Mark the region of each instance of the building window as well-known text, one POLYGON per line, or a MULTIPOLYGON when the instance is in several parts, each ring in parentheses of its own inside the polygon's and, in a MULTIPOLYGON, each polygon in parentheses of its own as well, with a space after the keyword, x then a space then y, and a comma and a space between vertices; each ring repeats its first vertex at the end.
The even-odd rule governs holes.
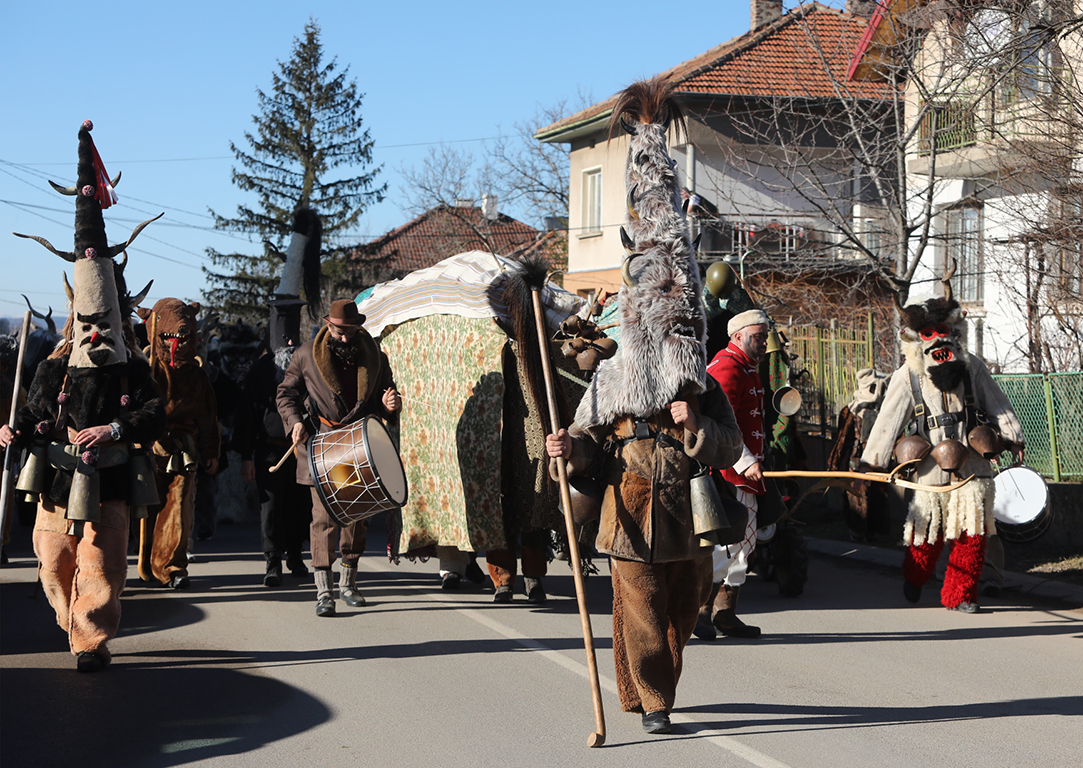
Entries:
POLYGON ((583 196, 582 223, 581 236, 601 234, 601 168, 595 168, 583 172, 583 184, 582 188, 583 196))
POLYGON ((869 218, 865 218, 857 220, 857 234, 861 243, 873 257, 879 258, 881 247, 881 234, 880 223, 877 219, 869 218))
POLYGON ((1060 290, 1061 298, 1078 301, 1083 300, 1083 191, 1075 190, 1059 194, 1059 221, 1053 221, 1053 229, 1058 234, 1056 272, 1057 284, 1060 290))
POLYGON ((983 298, 982 212, 980 208, 969 206, 948 210, 946 216, 947 229, 946 236, 946 264, 949 269, 954 259, 956 269, 953 279, 953 287, 957 300, 963 303, 981 303, 983 298))

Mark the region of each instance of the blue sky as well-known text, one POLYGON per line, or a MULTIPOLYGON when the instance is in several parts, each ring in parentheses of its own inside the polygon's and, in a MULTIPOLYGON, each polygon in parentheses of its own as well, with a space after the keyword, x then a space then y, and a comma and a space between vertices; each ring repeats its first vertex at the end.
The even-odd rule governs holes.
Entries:
POLYGON ((24 311, 23 292, 42 310, 51 305, 56 316, 66 315, 61 273, 66 264, 33 241, 12 237, 12 232, 41 235, 63 250, 71 249, 74 204, 51 190, 46 180, 74 183, 78 127, 88 117, 95 123, 94 139, 110 175, 122 171, 118 204, 105 212, 109 242, 123 242, 138 222, 164 211, 166 216, 143 231, 129 251, 128 283, 133 292, 154 278, 148 304, 166 295, 198 301, 204 284, 205 247, 256 254, 260 247, 236 236, 212 231, 208 209, 231 216, 240 202, 256 203, 231 184, 231 140, 240 146, 257 110, 256 89, 271 90, 271 78, 311 15, 320 23, 325 54, 345 65, 365 96, 363 112, 390 195, 367 212, 356 232, 358 243, 379 236, 407 220, 397 169, 420 163, 432 145, 447 142, 477 152, 481 140, 508 133, 542 107, 582 93, 602 100, 634 80, 662 71, 748 30, 749 0, 694 4, 621 2, 416 2, 191 0, 179 3, 114 1, 101 3, 41 0, 4 3, 0 18, 0 100, 6 107, 0 130, 0 315, 19 316, 24 311))

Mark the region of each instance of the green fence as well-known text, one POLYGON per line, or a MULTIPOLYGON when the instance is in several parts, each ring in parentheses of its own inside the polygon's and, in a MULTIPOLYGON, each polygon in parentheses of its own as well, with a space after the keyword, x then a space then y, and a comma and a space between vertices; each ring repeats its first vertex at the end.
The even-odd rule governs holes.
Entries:
POLYGON ((1007 374, 993 376, 1012 404, 1022 423, 1026 440, 1026 464, 1054 481, 1083 481, 1083 372, 1052 374, 1007 374))
MULTIPOLYGON (((1049 374, 1005 374, 993 376, 1012 404, 1022 423, 1026 440, 1026 463, 1053 481, 1083 481, 1083 372, 1049 374)), ((876 338, 871 316, 865 329, 798 327, 783 329, 790 343, 789 351, 797 356, 795 368, 803 373, 794 385, 802 392, 803 406, 797 417, 798 427, 803 433, 833 439, 839 411, 853 399, 857 370, 874 366, 888 373, 892 370, 876 359, 876 338)))

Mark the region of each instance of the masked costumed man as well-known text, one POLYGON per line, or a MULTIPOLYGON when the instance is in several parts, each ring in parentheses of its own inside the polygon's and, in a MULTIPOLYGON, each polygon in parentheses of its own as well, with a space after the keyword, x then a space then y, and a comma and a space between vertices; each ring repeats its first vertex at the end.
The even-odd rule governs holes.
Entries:
POLYGON ((671 121, 683 128, 683 117, 663 80, 635 83, 617 98, 610 130, 619 122, 631 134, 626 177, 629 200, 629 233, 621 234, 630 253, 623 265, 625 287, 620 292, 621 338, 617 355, 602 363, 577 409, 573 426, 546 438, 548 455, 568 458, 568 474, 597 474, 606 486, 596 547, 610 556, 613 587, 613 644, 619 695, 623 711, 641 712, 643 728, 650 733, 667 733, 685 646, 711 588, 711 549, 694 533, 689 482, 699 463, 716 468, 730 467, 741 455, 741 434, 726 396, 706 374, 705 315, 701 301, 702 283, 679 199, 673 163, 667 152, 666 134, 671 121))
POLYGON ((953 542, 940 600, 947 609, 970 613, 978 612, 977 587, 984 560, 987 537, 994 534, 992 460, 1005 447, 1022 462, 1024 439, 1021 425, 1007 398, 997 386, 983 361, 966 352, 966 324, 960 307, 953 297, 949 274, 943 280, 946 295, 901 306, 895 298, 902 325, 900 332, 905 363, 893 373, 861 460, 867 468, 887 468, 899 438, 907 431, 909 444, 916 440, 925 447, 916 453, 915 481, 930 485, 946 485, 958 478, 975 477, 967 485, 947 493, 916 490, 904 528, 903 541, 908 546, 903 564, 904 596, 916 604, 947 540, 953 542))
POLYGON ((188 548, 193 529, 198 467, 211 475, 217 471, 221 440, 214 389, 196 354, 199 346, 197 327, 198 303, 187 304, 176 298, 166 298, 158 301, 151 310, 140 308, 137 314, 154 329, 150 339, 153 376, 165 401, 168 421, 167 431, 154 445, 157 468, 156 476, 161 506, 141 523, 139 566, 140 577, 147 581, 155 580, 174 589, 187 589, 190 585, 188 573, 188 548))
POLYGON ((367 521, 361 520, 340 528, 324 506, 310 472, 306 442, 311 433, 336 429, 358 421, 368 415, 376 415, 387 420, 397 419, 401 404, 388 359, 363 326, 365 318, 352 300, 335 300, 316 338, 304 344, 294 353, 277 394, 278 411, 297 452, 297 483, 311 487, 312 513, 310 544, 317 591, 316 616, 333 616, 336 610, 332 584, 331 570, 338 549, 341 555, 340 595, 351 608, 365 603, 356 586, 357 563, 365 548, 367 521))
POLYGON ((119 629, 121 593, 126 579, 129 506, 147 503, 146 493, 154 490, 146 471, 147 486, 137 484, 136 444, 150 444, 165 426, 165 411, 146 362, 139 354, 129 318, 132 307, 145 296, 150 284, 136 298, 128 295, 122 272, 127 261, 113 262, 149 222, 139 225, 125 244, 108 246, 101 210, 117 200, 90 135, 91 123, 86 121, 79 133, 78 183, 70 189, 53 184, 58 192, 76 196, 75 251, 61 253, 42 237, 32 238, 73 264, 73 287, 68 289, 72 310, 60 344, 39 366, 25 406, 19 411, 14 432, 6 425, 0 428, 0 445, 24 444, 32 450, 17 487, 39 497, 33 540, 41 582, 61 626, 66 632, 80 672, 96 672, 111 663, 107 644, 119 629))
POLYGON ((308 303, 310 312, 320 304, 320 261, 322 226, 319 217, 312 209, 302 208, 294 213, 291 237, 279 286, 271 303, 267 352, 255 361, 243 381, 244 403, 238 420, 236 444, 243 460, 242 469, 245 480, 255 480, 259 492, 262 544, 265 561, 264 586, 276 587, 282 584, 283 560, 293 576, 304 577, 309 574, 301 553, 311 525, 311 491, 296 482, 298 470, 295 456, 290 455, 274 473, 270 471, 291 444, 277 409, 277 389, 300 342, 301 309, 308 303), (300 299, 302 284, 309 302, 300 299))

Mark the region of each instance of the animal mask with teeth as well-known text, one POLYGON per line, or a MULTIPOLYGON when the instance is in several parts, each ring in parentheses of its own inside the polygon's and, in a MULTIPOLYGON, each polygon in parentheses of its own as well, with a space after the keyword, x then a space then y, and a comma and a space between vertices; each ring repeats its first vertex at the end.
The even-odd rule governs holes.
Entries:
POLYGON ((902 322, 900 333, 908 366, 920 375, 927 375, 935 386, 942 391, 951 391, 960 384, 966 372, 966 325, 963 312, 953 296, 950 280, 955 271, 954 266, 942 280, 946 295, 908 304, 904 307, 896 303, 902 322))
POLYGON ((156 358, 174 369, 199 363, 197 355, 199 340, 197 317, 200 307, 199 303, 193 302, 188 305, 176 298, 166 298, 158 301, 151 310, 139 307, 138 314, 145 322, 149 322, 152 314, 156 315, 155 322, 155 337, 152 341, 156 358))

